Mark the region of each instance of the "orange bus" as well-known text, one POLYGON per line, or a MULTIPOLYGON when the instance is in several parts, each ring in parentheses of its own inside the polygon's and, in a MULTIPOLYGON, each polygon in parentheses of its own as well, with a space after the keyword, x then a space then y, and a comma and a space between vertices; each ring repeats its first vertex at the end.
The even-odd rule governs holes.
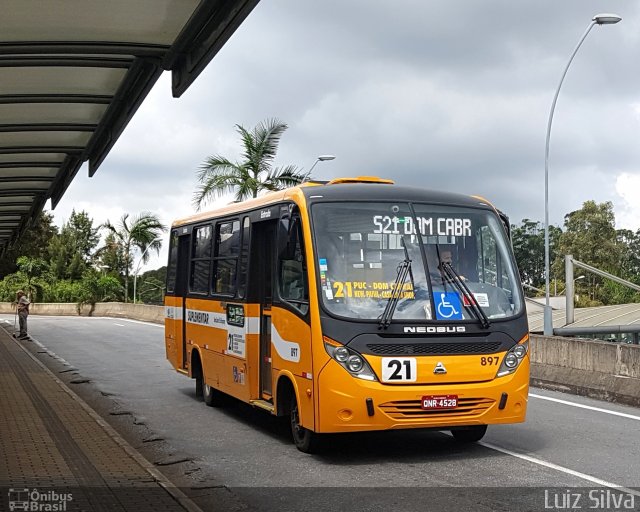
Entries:
POLYGON ((417 428, 448 430, 460 442, 480 441, 489 425, 525 421, 529 382, 528 327, 522 291, 509 239, 508 219, 483 198, 396 186, 392 181, 367 176, 310 183, 176 221, 171 230, 165 308, 166 356, 176 370, 196 380, 196 392, 208 406, 220 406, 233 397, 278 416, 290 416, 293 441, 304 452, 316 450, 325 433, 417 428))

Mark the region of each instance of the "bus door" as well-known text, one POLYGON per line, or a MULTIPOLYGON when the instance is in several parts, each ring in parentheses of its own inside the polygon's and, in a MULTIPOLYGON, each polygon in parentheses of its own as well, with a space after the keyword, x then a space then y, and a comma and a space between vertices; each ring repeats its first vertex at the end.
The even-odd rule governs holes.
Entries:
MULTIPOLYGON (((259 369, 259 398, 265 400, 271 400, 272 396, 271 334, 271 320, 273 296, 273 282, 276 241, 276 234, 277 220, 267 220, 252 223, 252 243, 250 271, 251 275, 250 281, 253 285, 254 296, 260 304, 259 369)), ((275 212, 270 218, 277 219, 275 212)))
MULTIPOLYGON (((173 359, 174 367, 178 369, 187 370, 187 352, 185 330, 187 282, 190 242, 191 238, 188 233, 179 236, 175 231, 172 236, 171 260, 175 258, 175 277, 169 275, 168 284, 170 284, 171 277, 174 277, 175 281, 173 290, 174 294, 165 301, 167 322, 167 332, 173 353, 168 354, 169 360, 173 359)), ((174 262, 170 260, 170 266, 173 266, 174 262)))

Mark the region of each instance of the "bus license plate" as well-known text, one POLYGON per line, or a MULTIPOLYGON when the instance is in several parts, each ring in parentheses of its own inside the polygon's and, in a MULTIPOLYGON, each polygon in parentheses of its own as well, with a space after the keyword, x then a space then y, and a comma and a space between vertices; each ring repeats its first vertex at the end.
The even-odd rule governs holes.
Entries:
POLYGON ((453 409, 457 407, 458 403, 458 395, 428 395, 422 397, 421 404, 422 402, 422 408, 426 410, 447 409, 453 409))

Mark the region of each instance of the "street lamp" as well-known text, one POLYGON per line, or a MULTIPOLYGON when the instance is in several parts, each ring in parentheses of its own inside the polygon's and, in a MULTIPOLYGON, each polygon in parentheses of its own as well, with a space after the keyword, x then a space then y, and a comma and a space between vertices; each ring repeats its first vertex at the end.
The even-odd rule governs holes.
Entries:
MULTIPOLYGON (((573 279, 573 285, 570 289, 575 291, 575 285, 576 281, 586 278, 586 277, 584 274, 573 279)), ((569 288, 565 283, 565 288, 562 290, 561 290, 560 294, 564 293, 566 295, 569 288)))
POLYGON ((142 253, 138 262, 138 264, 134 273, 134 277, 133 304, 137 303, 136 302, 136 298, 137 278, 138 272, 145 255, 149 249, 152 245, 152 244, 161 239, 160 237, 156 237, 148 244, 145 249, 142 253))
POLYGON ((310 175, 312 170, 317 164, 319 162, 334 160, 336 157, 333 155, 319 155, 308 172, 309 176, 310 175))
POLYGON ((593 17, 587 28, 572 53, 562 75, 554 96, 550 111, 547 129, 545 151, 545 231, 544 235, 545 253, 545 298, 546 298, 544 310, 544 335, 549 336, 553 335, 552 314, 550 304, 550 280, 549 282, 550 268, 549 233, 549 211, 548 198, 549 192, 548 163, 550 136, 553 117, 555 107, 562 83, 573 60, 577 52, 594 25, 605 25, 618 23, 623 18, 614 14, 599 14, 593 17))

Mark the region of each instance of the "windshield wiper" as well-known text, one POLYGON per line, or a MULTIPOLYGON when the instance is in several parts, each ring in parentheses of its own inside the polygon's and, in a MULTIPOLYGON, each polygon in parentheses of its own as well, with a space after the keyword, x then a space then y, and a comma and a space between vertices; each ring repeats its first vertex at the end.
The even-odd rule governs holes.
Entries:
POLYGON ((470 305, 470 310, 479 321, 482 327, 486 329, 490 326, 490 321, 478 303, 475 297, 459 274, 455 270, 449 262, 442 262, 440 265, 449 279, 468 301, 470 305))
POLYGON ((411 260, 409 256, 408 250, 404 241, 404 236, 401 240, 405 255, 405 259, 398 265, 396 278, 389 298, 386 304, 385 309, 380 317, 379 328, 382 329, 386 329, 390 324, 399 299, 403 291, 402 288, 408 275, 409 275, 412 288, 415 292, 414 280, 411 265, 411 260))

